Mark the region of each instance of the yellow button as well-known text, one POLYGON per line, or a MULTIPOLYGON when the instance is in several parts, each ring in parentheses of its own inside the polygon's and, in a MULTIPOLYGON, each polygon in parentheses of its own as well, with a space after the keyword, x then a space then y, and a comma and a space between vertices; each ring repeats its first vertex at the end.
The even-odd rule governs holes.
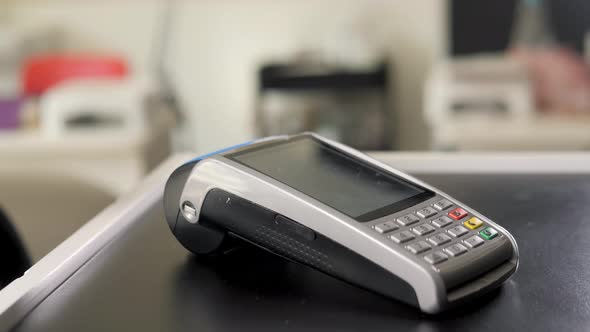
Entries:
POLYGON ((471 218, 465 222, 464 223, 465 226, 472 230, 476 229, 484 224, 483 223, 483 222, 477 218, 475 217, 473 217, 471 218))

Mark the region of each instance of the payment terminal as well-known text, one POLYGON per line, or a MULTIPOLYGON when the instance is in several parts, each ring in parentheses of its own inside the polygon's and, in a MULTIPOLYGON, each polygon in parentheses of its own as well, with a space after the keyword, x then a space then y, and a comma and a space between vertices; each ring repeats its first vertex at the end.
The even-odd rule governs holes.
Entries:
POLYGON ((223 255, 234 243, 246 241, 282 257, 305 265, 347 282, 417 307, 427 313, 437 313, 477 297, 497 287, 514 273, 518 265, 518 252, 515 240, 505 229, 469 207, 437 189, 349 147, 311 133, 271 137, 228 148, 190 161, 179 167, 170 177, 165 187, 164 202, 167 222, 178 241, 190 251, 199 256, 223 255))

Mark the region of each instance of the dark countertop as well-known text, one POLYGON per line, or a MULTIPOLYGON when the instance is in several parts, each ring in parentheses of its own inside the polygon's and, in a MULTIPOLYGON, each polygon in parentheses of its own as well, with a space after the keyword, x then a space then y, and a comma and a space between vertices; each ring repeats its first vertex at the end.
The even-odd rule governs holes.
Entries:
POLYGON ((449 330, 474 331, 542 330, 561 331, 589 330, 590 324, 590 175, 440 175, 432 174, 419 177, 440 188, 504 226, 516 237, 521 257, 519 271, 498 290, 470 305, 438 316, 424 315, 415 309, 349 285, 310 269, 278 258, 254 248, 235 253, 217 261, 198 261, 178 244, 167 227, 161 206, 154 207, 133 227, 119 236, 49 296, 16 327, 16 331, 264 331, 302 330, 309 331, 404 331, 408 330, 427 331, 449 330))

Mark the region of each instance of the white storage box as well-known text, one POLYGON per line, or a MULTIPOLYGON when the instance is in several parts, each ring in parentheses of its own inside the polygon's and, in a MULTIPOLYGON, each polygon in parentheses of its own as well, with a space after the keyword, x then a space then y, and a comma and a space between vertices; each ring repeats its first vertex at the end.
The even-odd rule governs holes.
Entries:
POLYGON ((127 80, 111 81, 100 80, 81 82, 69 82, 50 91, 39 101, 41 124, 38 130, 0 132, 0 173, 17 173, 22 174, 24 182, 29 174, 44 174, 48 176, 70 177, 93 186, 117 196, 133 187, 150 170, 170 153, 170 133, 173 123, 169 110, 148 107, 149 101, 157 91, 157 86, 147 80, 127 80), (73 125, 77 121, 89 117, 99 122, 96 126, 73 125))

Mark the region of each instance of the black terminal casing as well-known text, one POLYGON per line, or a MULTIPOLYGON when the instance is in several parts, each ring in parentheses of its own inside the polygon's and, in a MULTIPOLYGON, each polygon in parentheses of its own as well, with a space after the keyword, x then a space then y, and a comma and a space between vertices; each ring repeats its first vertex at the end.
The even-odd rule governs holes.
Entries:
POLYGON ((205 197, 197 223, 189 223, 180 212, 180 198, 186 182, 197 161, 183 165, 173 172, 166 185, 164 197, 164 205, 167 222, 178 241, 186 248, 198 256, 213 256, 229 252, 238 245, 249 243, 287 259, 310 267, 350 283, 411 305, 418 306, 417 297, 412 287, 406 282, 360 255, 324 236, 319 234, 295 221, 247 200, 220 189, 211 189, 205 197))
POLYGON ((173 233, 181 244, 187 249, 197 255, 204 255, 209 256, 223 253, 225 251, 233 248, 232 242, 228 237, 226 231, 212 225, 205 227, 200 223, 195 224, 191 223, 185 219, 179 209, 180 199, 184 186, 193 168, 198 162, 198 161, 185 164, 176 169, 169 178, 165 186, 164 199, 165 216, 169 226, 173 233))

